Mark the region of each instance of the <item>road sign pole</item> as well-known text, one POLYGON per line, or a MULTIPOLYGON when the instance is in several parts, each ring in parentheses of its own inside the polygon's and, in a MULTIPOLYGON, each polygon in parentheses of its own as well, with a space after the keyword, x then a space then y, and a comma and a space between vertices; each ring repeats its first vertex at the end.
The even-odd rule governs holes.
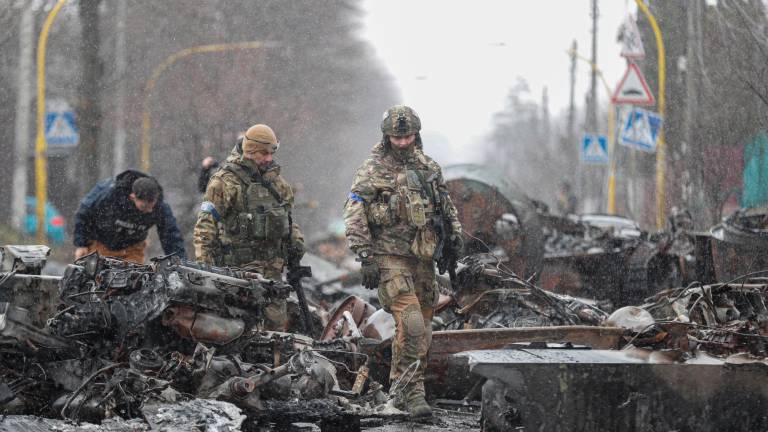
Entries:
MULTIPOLYGON (((615 123, 615 118, 614 113, 617 105, 611 100, 609 101, 608 134, 608 141, 610 162, 609 163, 608 198, 608 208, 615 208, 615 188, 616 166, 614 157, 615 139, 616 132, 615 123), (613 205, 611 202, 613 199, 613 205)), ((577 58, 588 63, 591 67, 599 76, 605 88, 607 95, 611 95, 611 90, 602 72, 597 65, 593 63, 588 59, 579 55, 575 50, 575 45, 568 53, 573 58, 577 58)), ((580 167, 579 174, 581 174, 582 168, 582 162, 580 159, 580 167)), ((581 187, 581 175, 579 181, 581 187)))
POLYGON ((47 199, 47 144, 45 136, 45 63, 46 45, 49 31, 57 15, 67 0, 59 0, 47 17, 42 28, 38 41, 37 56, 37 132, 35 152, 36 196, 37 240, 39 244, 46 244, 46 233, 45 206, 47 199))
POLYGON ((614 104, 610 102, 609 106, 608 127, 608 136, 609 156, 610 160, 609 164, 608 188, 607 213, 612 215, 616 213, 616 168, 615 121, 615 112, 616 108, 614 104))
MULTIPOLYGON (((665 198, 665 175, 666 161, 665 138, 663 125, 659 133, 656 155, 656 194, 657 204, 656 221, 657 229, 661 230, 664 226, 666 205, 665 198)), ((654 32, 657 45, 658 65, 658 111, 661 118, 664 118, 665 110, 665 51, 661 31, 655 18, 642 0, 635 0, 638 7, 645 15, 649 21, 654 32)))

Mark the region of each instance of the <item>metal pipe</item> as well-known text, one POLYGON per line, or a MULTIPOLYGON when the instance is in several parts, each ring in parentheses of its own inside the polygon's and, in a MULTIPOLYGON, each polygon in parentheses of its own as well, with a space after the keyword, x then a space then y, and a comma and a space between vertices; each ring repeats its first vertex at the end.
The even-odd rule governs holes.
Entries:
POLYGON ((0 279, 7 277, 10 279, 12 278, 30 280, 52 281, 57 282, 63 278, 61 276, 41 275, 20 274, 11 272, 0 272, 0 279))

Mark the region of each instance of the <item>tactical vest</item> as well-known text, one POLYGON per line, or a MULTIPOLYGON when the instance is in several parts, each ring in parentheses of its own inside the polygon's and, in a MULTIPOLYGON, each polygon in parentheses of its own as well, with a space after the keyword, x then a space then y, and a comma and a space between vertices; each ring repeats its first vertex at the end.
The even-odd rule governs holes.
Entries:
POLYGON ((228 266, 241 266, 254 261, 269 261, 277 259, 284 259, 285 253, 284 249, 291 234, 291 215, 288 205, 269 181, 257 178, 252 178, 251 173, 239 165, 227 162, 221 169, 231 172, 239 180, 241 187, 240 199, 220 224, 220 237, 222 248, 222 264, 228 266))
POLYGON ((434 252, 437 241, 430 219, 435 215, 434 194, 437 193, 435 179, 430 170, 419 170, 409 167, 403 172, 398 172, 394 179, 393 190, 388 187, 379 190, 374 201, 368 205, 368 221, 373 230, 380 233, 396 226, 407 226, 415 237, 410 239, 411 243, 410 252, 419 257, 431 258, 434 252))

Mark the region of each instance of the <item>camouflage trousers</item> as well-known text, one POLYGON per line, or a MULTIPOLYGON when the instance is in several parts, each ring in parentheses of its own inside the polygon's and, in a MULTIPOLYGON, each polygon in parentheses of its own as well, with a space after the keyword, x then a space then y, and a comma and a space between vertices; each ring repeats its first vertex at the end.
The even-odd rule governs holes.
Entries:
MULTIPOLYGON (((265 307, 265 313, 264 322, 262 330, 285 332, 288 319, 287 318, 287 306, 286 299, 272 299, 270 303, 265 307)), ((242 267, 243 270, 261 273, 265 278, 282 281, 283 260, 276 260, 274 261, 260 262, 252 262, 242 267)))
POLYGON ((405 389, 405 397, 410 399, 417 395, 424 396, 424 373, 432 337, 431 321, 439 294, 435 280, 434 265, 432 261, 388 255, 375 257, 381 271, 381 281, 378 288, 378 298, 384 309, 392 314, 396 324, 396 331, 392 346, 392 358, 390 376, 392 382, 403 377, 408 383, 405 389))

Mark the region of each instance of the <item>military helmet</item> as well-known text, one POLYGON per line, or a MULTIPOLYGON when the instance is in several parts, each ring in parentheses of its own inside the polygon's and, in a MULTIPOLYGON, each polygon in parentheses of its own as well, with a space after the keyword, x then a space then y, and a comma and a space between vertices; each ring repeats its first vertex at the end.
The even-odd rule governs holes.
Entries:
POLYGON ((280 144, 273 130, 268 126, 264 124, 257 124, 251 127, 244 133, 242 144, 243 150, 247 152, 251 148, 256 148, 265 150, 272 154, 279 149, 280 144))
POLYGON ((410 107, 403 105, 396 105, 384 112, 381 125, 381 129, 384 135, 400 137, 415 134, 419 132, 421 128, 421 122, 417 113, 410 107))

